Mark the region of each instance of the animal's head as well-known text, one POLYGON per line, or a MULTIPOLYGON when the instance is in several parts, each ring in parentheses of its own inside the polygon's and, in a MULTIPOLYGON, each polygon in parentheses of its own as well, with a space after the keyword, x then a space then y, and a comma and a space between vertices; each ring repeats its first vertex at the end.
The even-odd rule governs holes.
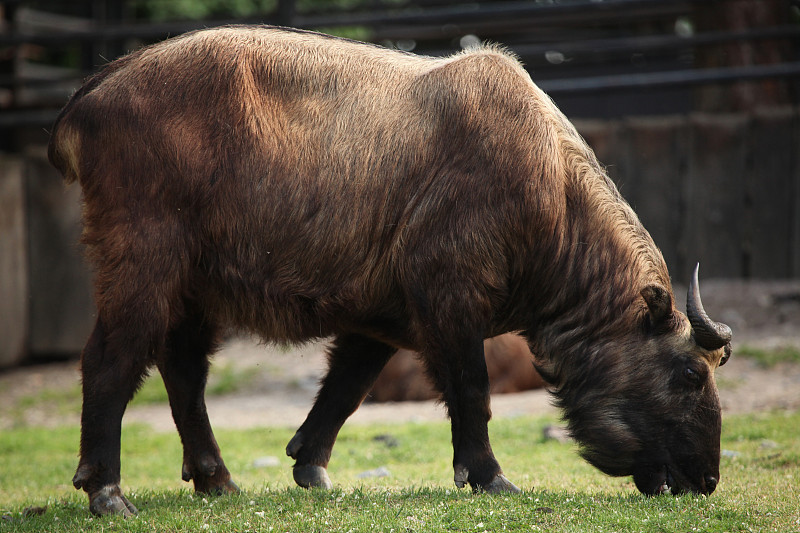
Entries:
POLYGON ((632 475, 638 490, 647 495, 690 492, 706 494, 713 492, 719 479, 721 411, 714 375, 716 367, 725 364, 731 354, 731 331, 726 325, 711 321, 703 308, 695 269, 688 296, 686 315, 674 309, 671 292, 660 286, 648 286, 640 292, 647 310, 641 313, 634 333, 624 338, 613 339, 595 349, 592 358, 576 376, 562 381, 557 392, 572 434, 581 446, 581 454, 594 466, 611 475, 621 476, 632 475))

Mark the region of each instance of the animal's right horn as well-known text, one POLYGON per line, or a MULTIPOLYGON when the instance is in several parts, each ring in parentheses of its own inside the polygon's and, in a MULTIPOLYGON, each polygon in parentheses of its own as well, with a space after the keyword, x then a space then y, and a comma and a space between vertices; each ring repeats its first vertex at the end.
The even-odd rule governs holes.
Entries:
POLYGON ((699 267, 699 262, 695 267, 692 279, 690 283, 687 298, 687 317, 689 318, 694 334, 697 345, 708 350, 715 350, 724 346, 730 342, 732 337, 731 329, 727 325, 711 320, 708 316, 703 307, 700 296, 698 277, 699 267))

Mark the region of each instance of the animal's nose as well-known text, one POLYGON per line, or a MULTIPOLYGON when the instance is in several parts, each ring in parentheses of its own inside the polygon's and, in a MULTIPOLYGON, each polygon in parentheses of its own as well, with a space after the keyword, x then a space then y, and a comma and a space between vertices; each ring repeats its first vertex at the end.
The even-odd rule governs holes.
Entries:
POLYGON ((718 484, 718 480, 715 476, 711 475, 706 475, 704 481, 705 479, 705 487, 709 494, 713 492, 718 484))

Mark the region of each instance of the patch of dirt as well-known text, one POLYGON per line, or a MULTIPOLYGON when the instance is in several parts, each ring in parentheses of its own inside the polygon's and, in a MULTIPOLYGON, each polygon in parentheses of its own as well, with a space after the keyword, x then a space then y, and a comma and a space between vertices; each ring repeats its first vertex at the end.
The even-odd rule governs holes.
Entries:
MULTIPOLYGON (((736 348, 743 346, 766 349, 784 346, 800 348, 800 281, 775 282, 711 281, 701 283, 705 308, 713 318, 728 323, 734 331, 734 355, 727 365, 718 370, 717 376, 724 413, 729 414, 778 409, 800 409, 800 364, 784 363, 767 369, 744 357, 736 357, 736 348)), ((314 344, 291 350, 261 345, 250 339, 232 339, 215 358, 215 364, 229 364, 240 371, 255 375, 244 391, 206 399, 213 427, 240 428, 263 426, 300 426, 313 402, 318 381, 325 369, 324 344, 314 344)), ((0 374, 0 428, 7 428, 19 423, 48 426, 79 422, 79 413, 55 409, 52 401, 30 401, 41 396, 55 397, 55 403, 64 391, 74 390, 79 382, 78 362, 73 361, 13 369, 0 374)), ((348 423, 364 424, 446 419, 442 406, 432 401, 362 405, 348 423)), ((495 417, 512 417, 527 414, 556 413, 545 390, 492 396, 492 409, 495 417)), ((174 427, 168 405, 132 406, 125 415, 125 423, 148 423, 157 431, 172 431, 174 427)), ((685 288, 676 287, 679 308, 683 308, 685 288)))

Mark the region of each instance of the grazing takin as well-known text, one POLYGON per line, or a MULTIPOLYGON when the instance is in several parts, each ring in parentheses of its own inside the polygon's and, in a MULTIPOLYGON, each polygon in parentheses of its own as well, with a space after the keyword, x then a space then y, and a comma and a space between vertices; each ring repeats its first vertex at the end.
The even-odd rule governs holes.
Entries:
MULTIPOLYGON (((509 333, 484 340, 484 352, 491 395, 517 392, 546 387, 545 383, 532 364, 533 358, 526 341, 517 335, 509 333)), ((405 349, 400 349, 389 360, 377 378, 365 401, 382 402, 419 401, 439 398, 439 394, 428 379, 416 353, 405 349)))
POLYGON ((487 428, 490 412, 483 339, 517 331, 527 339, 587 460, 609 475, 631 475, 642 493, 713 492, 719 478, 720 407, 713 372, 730 356, 730 329, 707 318, 694 278, 686 316, 676 309, 663 256, 576 131, 512 56, 496 48, 479 48, 444 58, 422 57, 308 32, 272 27, 225 27, 186 34, 134 52, 106 66, 73 95, 54 125, 48 156, 68 182, 79 181, 83 192, 83 240, 95 272, 97 323, 82 354, 83 404, 80 461, 72 483, 87 492, 94 514, 137 512, 120 490, 120 424, 127 404, 153 364, 162 374, 184 450, 182 473, 201 492, 237 491, 213 435, 203 399, 210 355, 222 330, 233 327, 256 333, 265 340, 292 344, 330 336, 329 367, 311 412, 287 446, 296 482, 303 487, 331 487, 327 466, 338 430, 361 402, 383 366, 399 348, 418 350, 452 420, 454 484, 488 492, 519 490, 503 474, 490 445, 487 428))

